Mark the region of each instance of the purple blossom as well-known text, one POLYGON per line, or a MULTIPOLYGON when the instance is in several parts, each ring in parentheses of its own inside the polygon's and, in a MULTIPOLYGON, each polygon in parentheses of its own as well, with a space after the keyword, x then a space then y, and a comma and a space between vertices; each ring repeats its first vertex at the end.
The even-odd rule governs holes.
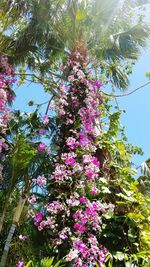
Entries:
POLYGON ((37 149, 39 152, 45 150, 46 146, 47 145, 43 142, 39 144, 37 149))
POLYGON ((73 157, 69 157, 71 158, 67 158, 65 162, 66 164, 72 167, 73 166, 74 166, 75 161, 73 157))
POLYGON ((36 226, 39 222, 41 222, 42 221, 44 213, 43 212, 39 212, 34 219, 35 223, 36 226))
POLYGON ((76 139, 72 137, 68 137, 66 141, 67 146, 68 146, 72 149, 74 149, 76 141, 76 139))
POLYGON ((98 194, 99 192, 100 191, 96 188, 94 188, 90 190, 90 194, 98 194))
POLYGON ((80 197, 80 201, 83 205, 84 204, 86 199, 84 198, 86 197, 80 197))
POLYGON ((39 176, 41 175, 39 175, 36 179, 36 181, 39 187, 41 187, 47 183, 47 180, 44 175, 39 176))
POLYGON ((21 233, 19 236, 19 238, 21 241, 25 241, 27 238, 27 236, 23 236, 21 233))
POLYGON ((99 90, 101 86, 102 88, 102 83, 99 81, 95 81, 95 84, 94 84, 99 90))
POLYGON ((19 260, 16 266, 17 267, 24 267, 25 265, 25 263, 24 262, 19 260))
POLYGON ((46 132, 46 130, 44 129, 39 129, 39 134, 45 134, 46 132))
POLYGON ((45 115, 42 117, 43 121, 44 126, 45 125, 49 124, 50 119, 49 118, 47 115, 45 115))

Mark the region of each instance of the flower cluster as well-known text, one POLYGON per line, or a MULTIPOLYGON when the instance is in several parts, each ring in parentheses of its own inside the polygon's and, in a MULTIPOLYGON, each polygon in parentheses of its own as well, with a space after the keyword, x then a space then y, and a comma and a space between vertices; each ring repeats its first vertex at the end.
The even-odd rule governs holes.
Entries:
POLYGON ((47 181, 46 177, 43 175, 39 175, 35 180, 35 181, 39 187, 43 187, 41 186, 46 185, 47 181))
POLYGON ((15 74, 12 68, 8 63, 8 58, 5 56, 4 56, 0 58, 0 127, 3 128, 3 132, 5 132, 5 129, 7 125, 8 121, 10 117, 10 111, 8 107, 7 106, 8 103, 12 102, 13 98, 14 100, 14 95, 12 89, 11 91, 10 87, 15 81, 14 76, 15 74))
POLYGON ((49 117, 47 115, 43 115, 45 116, 42 116, 42 122, 44 125, 48 125, 50 121, 49 117))
POLYGON ((96 237, 92 234, 91 233, 86 243, 79 239, 77 239, 73 240, 73 246, 71 250, 67 256, 67 260, 70 261, 74 260, 74 266, 79 267, 88 267, 89 265, 92 266, 96 266, 96 262, 98 265, 98 266, 102 267, 105 260, 105 256, 107 252, 108 251, 104 248, 100 247, 96 237))
POLYGON ((93 201, 92 203, 87 199, 83 197, 79 199, 81 200, 80 201, 83 205, 82 209, 77 210, 73 215, 74 221, 75 221, 74 228, 76 232, 76 235, 79 236, 88 230, 100 231, 101 229, 101 215, 106 211, 102 204, 97 201, 93 201))
POLYGON ((37 150, 37 152, 41 152, 44 153, 42 152, 49 154, 50 154, 50 150, 47 146, 46 143, 42 142, 38 145, 37 150))

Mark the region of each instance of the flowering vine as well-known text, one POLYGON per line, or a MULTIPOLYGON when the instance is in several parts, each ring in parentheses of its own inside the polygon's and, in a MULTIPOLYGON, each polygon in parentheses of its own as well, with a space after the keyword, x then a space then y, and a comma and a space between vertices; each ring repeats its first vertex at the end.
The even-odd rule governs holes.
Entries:
POLYGON ((96 262, 101 267, 103 266, 107 251, 99 242, 99 235, 101 231, 102 223, 102 216, 108 211, 113 210, 113 206, 105 203, 101 203, 95 196, 100 192, 96 185, 99 175, 101 164, 96 156, 97 144, 97 140, 100 136, 100 132, 97 129, 97 123, 100 118, 100 106, 102 102, 102 97, 100 89, 102 85, 99 81, 95 81, 86 70, 86 52, 80 53, 75 49, 62 70, 69 70, 69 74, 66 83, 61 83, 59 87, 61 93, 61 97, 58 102, 59 126, 59 148, 57 161, 55 165, 55 169, 50 180, 54 187, 54 192, 50 194, 49 201, 45 206, 43 210, 39 211, 34 217, 34 223, 40 232, 48 228, 53 245, 58 249, 65 244, 67 244, 68 252, 66 259, 73 262, 73 266, 77 267, 81 266, 85 267, 91 265, 96 267, 96 262))

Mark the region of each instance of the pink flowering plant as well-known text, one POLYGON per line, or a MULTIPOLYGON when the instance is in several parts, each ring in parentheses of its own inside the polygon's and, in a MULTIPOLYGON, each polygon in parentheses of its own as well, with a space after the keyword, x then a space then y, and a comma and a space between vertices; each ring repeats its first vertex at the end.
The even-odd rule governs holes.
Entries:
MULTIPOLYGON (((9 233, 11 222, 18 204, 19 207, 19 201, 25 200, 25 207, 31 207, 29 211, 31 215, 33 205, 38 205, 37 200, 42 202, 42 200, 47 193, 46 189, 48 174, 48 169, 50 169, 52 165, 51 155, 54 153, 49 148, 49 141, 51 137, 51 126, 52 122, 48 115, 43 115, 36 109, 31 113, 22 112, 8 108, 13 100, 15 95, 12 89, 12 87, 16 80, 15 77, 15 73, 12 68, 8 63, 8 58, 4 56, 0 60, 0 137, 0 183, 1 193, 0 197, 1 201, 1 205, 0 232, 4 231, 5 233, 1 240, 2 244, 6 243, 7 232, 9 233), (7 224, 5 218, 8 217, 7 224)), ((25 220, 23 225, 23 223, 18 224, 18 230, 12 237, 18 244, 19 255, 14 253, 12 256, 15 260, 26 258, 26 253, 23 252, 22 247, 27 245, 31 245, 31 238, 28 238, 28 232, 24 228, 24 224, 29 225, 25 220)), ((18 266, 24 266, 23 260, 19 260, 18 266)), ((26 216, 28 219, 28 214, 26 210, 26 216)), ((3 244, 2 246, 2 252, 3 250, 3 244)), ((32 256, 32 250, 30 252, 32 256)))
MULTIPOLYGON (((70 68, 70 74, 66 83, 60 83, 60 90, 62 95, 58 102, 57 111, 60 119, 59 132, 59 150, 54 170, 50 178, 49 182, 53 189, 43 209, 35 212, 34 219, 34 224, 40 232, 43 231, 48 231, 53 247, 58 250, 62 251, 64 246, 67 247, 66 254, 66 258, 68 262, 72 262, 74 267, 86 266, 99 264, 102 267, 106 257, 107 249, 98 241, 102 228, 102 221, 103 215, 110 211, 113 212, 113 204, 112 206, 97 199, 94 197, 100 192, 96 186, 99 175, 101 164, 96 156, 97 145, 97 141, 101 134, 96 132, 96 121, 100 119, 100 107, 102 103, 102 95, 100 89, 102 85, 99 81, 95 81, 86 71, 83 65, 79 63, 83 61, 81 53, 74 52, 73 59, 69 58, 65 68, 70 68)), ((45 144, 41 143, 37 148, 39 152, 45 149, 45 144)), ((40 185, 46 181, 38 177, 36 181, 40 185)), ((33 196, 29 201, 34 203, 33 196)), ((47 121, 47 117, 44 117, 44 121, 47 121)))
POLYGON ((15 81, 15 73, 13 69, 9 63, 8 64, 8 60, 7 56, 2 56, 0 59, 0 183, 3 179, 3 173, 2 175, 3 167, 3 161, 5 154, 5 153, 8 149, 8 144, 6 139, 5 138, 7 127, 9 121, 12 115, 10 111, 9 106, 12 102, 14 99, 15 95, 11 87, 15 81))

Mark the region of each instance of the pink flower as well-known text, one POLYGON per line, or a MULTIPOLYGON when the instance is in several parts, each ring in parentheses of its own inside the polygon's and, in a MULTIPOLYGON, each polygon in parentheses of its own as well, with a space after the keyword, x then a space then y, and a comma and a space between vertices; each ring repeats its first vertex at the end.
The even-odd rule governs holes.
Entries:
POLYGON ((42 151, 45 150, 46 146, 47 145, 43 142, 39 144, 37 149, 38 151, 42 151))
POLYGON ((50 204, 48 204, 46 208, 47 208, 47 211, 53 214, 56 214, 60 211, 64 210, 64 206, 61 202, 57 201, 55 201, 51 202, 50 204))
POLYGON ((74 121, 71 119, 67 119, 66 124, 66 125, 70 125, 73 124, 74 121))
POLYGON ((38 176, 36 180, 37 183, 39 187, 41 187, 48 182, 47 181, 47 180, 43 174, 42 176, 38 176))
POLYGON ((19 234, 19 238, 21 241, 25 241, 27 238, 27 236, 23 236, 22 233, 20 236, 19 234))
POLYGON ((46 132, 46 130, 44 129, 39 129, 39 134, 45 134, 46 132))
POLYGON ((75 162, 74 158, 70 157, 72 158, 67 158, 65 162, 66 164, 72 167, 73 166, 75 162))
POLYGON ((97 82, 96 80, 94 85, 99 89, 102 85, 102 83, 98 81, 97 82))
POLYGON ((0 80, 0 88, 6 87, 5 86, 5 82, 2 80, 0 80))
POLYGON ((29 204, 33 204, 32 205, 36 203, 36 197, 33 195, 29 198, 28 199, 29 204))
POLYGON ((74 146, 76 142, 76 139, 72 137, 68 137, 66 141, 66 144, 72 149, 74 149, 74 146))
POLYGON ((84 225, 76 223, 75 225, 74 223, 74 229, 78 230, 77 231, 77 234, 80 235, 85 232, 86 229, 84 225))
POLYGON ((41 222, 43 218, 44 213, 43 212, 39 212, 36 216, 34 220, 35 222, 35 224, 41 222))
POLYGON ((50 122, 48 121, 50 121, 48 116, 46 115, 45 114, 42 118, 43 120, 43 124, 46 125, 50 122))
POLYGON ((90 190, 90 194, 95 194, 99 193, 99 190, 96 188, 92 188, 94 189, 90 190))
POLYGON ((67 235, 63 233, 60 233, 59 236, 62 240, 65 240, 67 237, 67 235))
POLYGON ((77 78, 81 80, 85 78, 85 75, 82 70, 78 70, 77 75, 79 77, 77 78))
POLYGON ((72 75, 68 76, 68 80, 69 82, 73 82, 75 78, 73 77, 75 76, 72 75))
POLYGON ((88 178, 92 179, 93 177, 93 172, 89 170, 85 172, 87 173, 86 174, 88 178))
POLYGON ((60 98, 58 102, 58 106, 61 108, 65 106, 68 106, 68 104, 66 100, 66 96, 64 96, 60 98))
POLYGON ((66 112, 65 112, 63 108, 59 108, 61 109, 58 109, 59 114, 63 116, 64 116, 66 112))
POLYGON ((85 202, 85 197, 81 197, 80 200, 80 201, 83 205, 85 202))
POLYGON ((66 87, 67 86, 63 83, 61 83, 59 87, 60 91, 63 92, 65 91, 66 87))
POLYGON ((96 157, 94 157, 93 160, 93 164, 97 166, 101 165, 100 164, 100 163, 96 157))
POLYGON ((78 98, 76 97, 72 97, 72 103, 74 107, 77 107, 79 104, 78 98))
POLYGON ((68 261, 71 261, 76 258, 78 258, 79 251, 76 249, 72 249, 66 257, 67 262, 68 261))
POLYGON ((80 229, 80 227, 81 225, 77 223, 75 224, 74 225, 75 230, 76 229, 80 229))
POLYGON ((25 263, 21 261, 18 261, 17 265, 15 266, 18 267, 24 267, 25 265, 24 266, 25 263))

